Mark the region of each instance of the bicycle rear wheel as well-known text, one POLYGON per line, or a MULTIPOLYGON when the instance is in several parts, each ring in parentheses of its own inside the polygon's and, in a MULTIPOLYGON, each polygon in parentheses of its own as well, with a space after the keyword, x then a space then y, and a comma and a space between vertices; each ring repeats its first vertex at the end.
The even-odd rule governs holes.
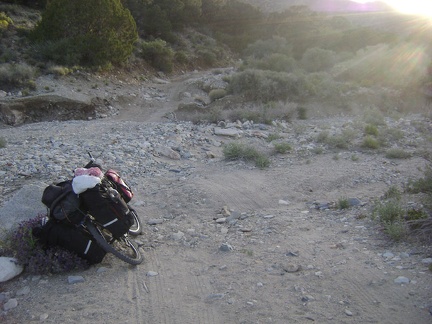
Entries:
POLYGON ((142 226, 138 216, 135 210, 129 207, 130 213, 132 214, 134 223, 132 225, 129 230, 129 234, 136 236, 141 234, 142 232, 142 226))
POLYGON ((119 238, 112 237, 111 233, 100 226, 88 220, 85 225, 96 241, 106 252, 111 253, 123 261, 133 265, 137 265, 143 262, 143 257, 136 243, 132 241, 125 235, 119 238))

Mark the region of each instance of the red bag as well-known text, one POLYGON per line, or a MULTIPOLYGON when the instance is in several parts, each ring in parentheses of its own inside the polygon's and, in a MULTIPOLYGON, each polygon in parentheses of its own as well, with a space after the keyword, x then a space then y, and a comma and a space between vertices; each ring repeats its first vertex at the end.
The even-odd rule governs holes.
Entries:
POLYGON ((109 171, 106 171, 105 175, 110 181, 114 186, 115 188, 120 194, 125 202, 128 203, 133 197, 133 192, 131 188, 120 176, 115 170, 111 169, 107 170, 109 171))

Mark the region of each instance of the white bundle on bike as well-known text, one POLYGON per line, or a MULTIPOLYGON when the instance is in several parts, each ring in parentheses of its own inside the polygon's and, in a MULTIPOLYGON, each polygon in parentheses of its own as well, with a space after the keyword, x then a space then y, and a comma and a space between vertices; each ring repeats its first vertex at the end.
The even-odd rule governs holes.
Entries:
POLYGON ((94 188, 96 185, 100 184, 103 176, 102 172, 99 168, 93 167, 91 168, 77 168, 74 172, 75 176, 72 181, 72 187, 75 194, 79 194, 86 191, 88 189, 94 188))

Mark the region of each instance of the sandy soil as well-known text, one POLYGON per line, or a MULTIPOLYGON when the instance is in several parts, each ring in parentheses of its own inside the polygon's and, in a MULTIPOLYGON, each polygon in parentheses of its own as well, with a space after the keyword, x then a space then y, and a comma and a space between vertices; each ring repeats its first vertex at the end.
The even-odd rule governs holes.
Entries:
MULTIPOLYGON (((389 241, 370 217, 373 200, 383 195, 389 186, 383 181, 354 181, 360 179, 372 179, 381 173, 402 180, 422 175, 419 169, 425 162, 418 157, 389 164, 382 156, 358 153, 361 161, 354 164, 349 157, 335 160, 333 154, 316 155, 312 159, 299 156, 282 157, 268 169, 260 170, 238 162, 217 161, 211 164, 203 164, 198 161, 171 161, 173 166, 190 167, 194 174, 185 182, 175 173, 146 182, 136 188, 137 196, 146 203, 137 208, 144 224, 151 218, 164 219, 162 225, 145 225, 143 235, 139 239, 146 259, 140 266, 130 266, 109 254, 101 264, 82 272, 40 277, 24 275, 4 285, 3 290, 14 293, 28 285, 31 292, 17 297, 19 305, 8 313, 3 323, 307 323, 431 323, 432 275, 420 261, 428 256, 426 246, 389 241), (340 211, 335 209, 321 210, 312 208, 310 202, 333 202, 342 197, 357 197, 365 204, 340 211), (237 219, 231 223, 217 223, 217 219, 225 216, 224 207, 237 219), (86 279, 84 283, 68 284, 68 275, 81 275, 86 279), (410 283, 400 285, 393 281, 400 276, 409 277, 410 283), (394 257, 382 256, 390 251, 394 257)), ((140 96, 117 96, 113 104, 122 105, 118 120, 164 122, 166 113, 174 110, 180 101, 177 96, 182 90, 185 78, 166 83, 152 83, 152 87, 166 94, 166 100, 156 101, 143 111, 140 96)), ((116 92, 126 89, 119 85, 116 92)), ((93 95, 84 91, 80 95, 93 95)))

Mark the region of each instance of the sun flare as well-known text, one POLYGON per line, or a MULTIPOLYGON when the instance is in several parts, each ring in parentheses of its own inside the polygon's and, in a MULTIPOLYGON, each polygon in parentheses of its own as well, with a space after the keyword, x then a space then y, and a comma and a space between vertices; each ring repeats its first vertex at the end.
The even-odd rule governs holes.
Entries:
POLYGON ((392 6, 397 10, 403 13, 410 14, 415 14, 427 16, 432 17, 432 3, 431 1, 423 0, 386 0, 387 3, 392 6))
MULTIPOLYGON (((382 0, 385 2, 396 10, 402 13, 407 14, 413 14, 418 15, 427 16, 432 18, 432 1, 428 0, 382 0)), ((353 1, 361 3, 374 2, 378 0, 351 0, 353 1)))

